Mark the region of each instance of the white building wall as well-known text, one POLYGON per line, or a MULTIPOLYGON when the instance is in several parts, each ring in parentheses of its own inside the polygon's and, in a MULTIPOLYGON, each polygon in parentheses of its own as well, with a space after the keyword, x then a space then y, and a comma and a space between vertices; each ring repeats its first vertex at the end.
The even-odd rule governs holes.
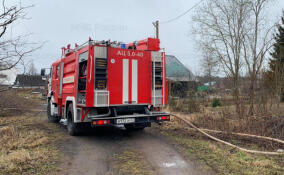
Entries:
POLYGON ((17 70, 16 68, 12 68, 12 69, 1 71, 0 72, 0 85, 13 85, 16 79, 17 75, 17 70))

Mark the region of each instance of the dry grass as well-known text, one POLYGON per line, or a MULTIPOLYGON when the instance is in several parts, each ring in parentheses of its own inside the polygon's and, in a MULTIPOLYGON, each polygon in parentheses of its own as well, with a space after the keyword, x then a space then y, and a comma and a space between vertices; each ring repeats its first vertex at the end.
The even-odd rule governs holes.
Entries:
MULTIPOLYGON (((284 174, 284 156, 271 156, 255 155, 238 151, 229 147, 210 140, 206 137, 200 134, 194 130, 188 127, 173 117, 170 122, 165 124, 159 128, 178 148, 187 154, 190 159, 194 159, 202 163, 218 174, 249 174, 254 175, 261 174, 268 175, 273 174, 277 175, 284 174)), ((256 113, 253 117, 248 115, 248 106, 243 104, 241 114, 236 114, 234 106, 225 104, 221 107, 214 108, 207 104, 208 105, 201 105, 199 112, 183 113, 179 113, 180 116, 190 121, 198 127, 229 132, 238 132, 284 139, 284 104, 276 105, 264 109, 263 105, 257 104, 255 109, 256 113)), ((284 149, 283 145, 277 144, 269 141, 247 138, 242 138, 228 134, 215 134, 215 136, 219 138, 245 148, 266 151, 275 151, 278 149, 284 149)), ((178 112, 185 112, 182 110, 178 110, 178 112)))
MULTIPOLYGON (((195 124, 200 127, 209 129, 220 130, 230 132, 238 132, 252 134, 284 139, 284 117, 282 116, 271 113, 272 114, 257 114, 253 116, 244 115, 240 117, 234 112, 234 108, 230 106, 231 107, 209 108, 205 108, 202 113, 196 113, 193 115, 186 116, 195 124)), ((282 108, 277 109, 279 110, 274 110, 275 113, 279 113, 282 108)))
POLYGON ((196 100, 189 98, 185 99, 169 99, 169 109, 172 111, 176 111, 189 113, 198 112, 200 111, 200 102, 197 102, 196 100))
MULTIPOLYGON (((50 172, 53 167, 54 169, 54 163, 57 159, 58 153, 54 146, 54 139, 51 135, 47 133, 45 129, 35 128, 29 126, 32 126, 26 123, 25 127, 22 128, 23 122, 19 125, 10 125, 0 128, 0 174, 32 174, 37 173, 42 174, 48 172, 50 172)), ((40 126, 40 123, 37 124, 40 126)))
MULTIPOLYGON (((212 141, 200 134, 191 129, 189 129, 184 125, 174 118, 171 122, 165 123, 162 127, 158 127, 161 133, 168 137, 178 149, 180 151, 187 156, 192 160, 200 163, 204 168, 214 172, 217 174, 231 175, 234 174, 239 174, 260 175, 258 174, 267 175, 273 174, 276 175, 280 175, 284 174, 284 156, 269 156, 257 155, 241 152, 232 148, 216 142, 212 141)), ((249 148, 256 149, 260 149, 259 145, 252 143, 243 142, 242 140, 232 140, 238 142, 238 144, 242 143, 249 148)))
POLYGON ((11 90, 3 92, 0 92, 0 117, 6 117, 18 115, 20 113, 22 114, 26 112, 25 108, 26 109, 28 109, 37 107, 39 103, 42 103, 42 101, 39 96, 38 94, 32 94, 32 90, 31 90, 11 89, 11 90), (13 109, 14 110, 8 110, 5 108, 17 108, 17 110, 13 109))
MULTIPOLYGON (((6 117, 0 117, 0 174, 51 174, 57 170, 56 167, 59 157, 59 153, 56 147, 56 143, 60 138, 60 133, 53 130, 45 117, 42 117, 43 113, 24 113, 16 111, 17 112, 9 112, 5 111, 4 116, 6 117)), ((42 102, 37 96, 31 96, 30 92, 21 91, 14 94, 6 93, 4 98, 8 99, 13 97, 14 99, 9 101, 6 105, 2 100, 1 104, 7 106, 15 104, 17 105, 13 107, 26 108, 30 108, 39 107, 42 102)))
MULTIPOLYGON (((220 107, 212 108, 214 107, 205 107, 204 105, 200 105, 200 110, 193 112, 185 112, 185 110, 181 110, 179 109, 190 104, 184 104, 178 108, 179 110, 173 112, 181 112, 187 115, 183 116, 192 122, 199 127, 204 128, 216 130, 220 130, 228 132, 238 132, 271 137, 282 139, 284 139, 284 104, 276 105, 272 105, 270 110, 261 110, 262 106, 256 105, 255 112, 256 110, 255 116, 248 116, 248 105, 242 105, 241 113, 236 114, 234 105, 227 105, 220 107)), ((169 108, 171 112, 172 108, 169 108)))

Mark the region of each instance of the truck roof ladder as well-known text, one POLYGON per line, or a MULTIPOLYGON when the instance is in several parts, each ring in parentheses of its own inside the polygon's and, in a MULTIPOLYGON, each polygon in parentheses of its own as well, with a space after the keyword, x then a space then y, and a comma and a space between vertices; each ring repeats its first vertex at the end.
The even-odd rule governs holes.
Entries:
MULTIPOLYGON (((153 105, 156 106, 165 104, 164 101, 164 93, 165 95, 164 88, 165 90, 164 85, 165 87, 164 82, 164 54, 162 54, 162 56, 157 59, 157 57, 154 57, 153 62, 153 105)), ((158 53, 160 53, 159 51, 158 53)))

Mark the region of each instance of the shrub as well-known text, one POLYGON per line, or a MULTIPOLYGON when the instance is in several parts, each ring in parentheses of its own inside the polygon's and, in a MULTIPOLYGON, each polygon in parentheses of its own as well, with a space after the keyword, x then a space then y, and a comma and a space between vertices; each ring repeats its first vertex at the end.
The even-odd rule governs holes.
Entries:
POLYGON ((212 102, 212 107, 216 107, 221 106, 221 103, 219 99, 215 98, 214 98, 212 102))

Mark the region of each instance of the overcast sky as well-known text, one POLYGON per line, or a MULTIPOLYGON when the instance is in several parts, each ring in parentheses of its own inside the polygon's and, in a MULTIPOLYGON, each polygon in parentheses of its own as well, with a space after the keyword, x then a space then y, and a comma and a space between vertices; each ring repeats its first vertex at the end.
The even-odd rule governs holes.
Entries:
MULTIPOLYGON (((152 22, 156 20, 164 21, 177 16, 195 5, 200 0, 112 0, 80 0, 22 0, 22 5, 29 5, 33 4, 36 6, 27 10, 29 19, 13 25, 12 31, 14 35, 32 33, 31 41, 42 42, 47 41, 43 48, 35 52, 31 58, 34 62, 38 70, 43 67, 50 67, 51 63, 61 57, 61 47, 66 46, 69 42, 74 48, 74 43, 82 43, 88 40, 89 35, 96 40, 105 40, 109 39, 126 42, 131 42, 137 40, 141 40, 148 37, 154 36, 155 32, 152 22)), ((199 62, 201 58, 198 48, 195 45, 194 38, 190 35, 191 27, 191 18, 195 11, 192 11, 182 17, 170 23, 160 25, 160 31, 161 47, 166 49, 166 54, 171 54, 176 56, 191 70, 195 73, 200 73, 199 62)), ((271 21, 276 21, 281 15, 284 8, 284 0, 274 0, 270 6, 268 14, 270 17, 271 21)), ((14 0, 14 2, 19 2, 19 0, 14 0)))

